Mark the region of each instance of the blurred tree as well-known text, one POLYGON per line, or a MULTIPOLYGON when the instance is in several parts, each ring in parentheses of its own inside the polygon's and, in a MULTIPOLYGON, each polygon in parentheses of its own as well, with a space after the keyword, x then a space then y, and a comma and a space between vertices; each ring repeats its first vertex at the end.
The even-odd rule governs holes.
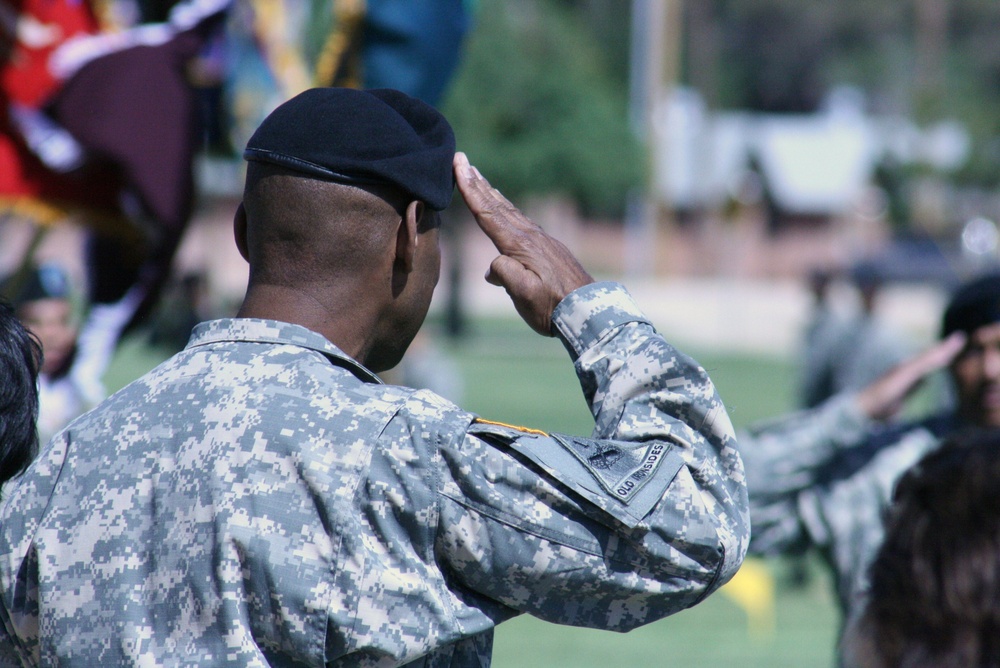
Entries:
POLYGON ((969 162, 958 176, 964 182, 995 187, 1000 185, 1000 42, 996 37, 1000 30, 1000 4, 994 0, 960 0, 952 3, 949 30, 951 45, 947 55, 944 86, 945 112, 963 122, 973 135, 972 154, 969 162))
MULTIPOLYGON (((721 106, 779 113, 815 111, 831 84, 851 82, 868 89, 882 86, 887 77, 910 76, 897 70, 898 63, 893 54, 897 36, 904 33, 908 5, 892 0, 842 0, 832 3, 810 0, 711 0, 719 23, 720 61, 726 65, 719 73, 721 106)), ((700 38, 696 35, 689 35, 689 42, 700 38)))
POLYGON ((513 199, 544 193, 562 193, 574 198, 585 214, 597 216, 621 215, 628 192, 643 181, 647 162, 643 149, 629 128, 627 110, 627 80, 614 76, 609 51, 584 19, 593 16, 564 0, 481 0, 475 29, 468 43, 462 67, 443 108, 455 128, 459 146, 496 186, 513 199))
POLYGON ((1000 184, 1000 44, 995 37, 1000 26, 1000 3, 992 0, 842 0, 833 4, 824 0, 701 0, 686 3, 687 22, 685 82, 702 89, 717 106, 775 113, 814 111, 832 86, 847 84, 862 88, 873 112, 910 117, 922 125, 953 118, 963 123, 972 136, 972 154, 966 167, 955 176, 959 181, 982 185, 1000 184))
POLYGON ((599 45, 608 70, 614 79, 623 82, 628 81, 630 61, 631 0, 555 0, 559 5, 578 14, 599 45))
MULTIPOLYGON (((1000 184, 1000 10, 995 0, 691 0, 683 3, 685 13, 682 82, 701 90, 710 107, 778 113, 808 113, 816 110, 831 87, 847 84, 863 89, 871 112, 912 118, 921 126, 947 119, 959 119, 972 135, 970 162, 952 178, 980 187, 1000 184)), ((629 61, 629 2, 611 0, 480 0, 480 13, 460 74, 445 108, 463 146, 499 186, 516 198, 557 190, 575 197, 589 213, 620 213, 628 188, 641 182, 646 160, 628 129, 625 115, 629 61)))

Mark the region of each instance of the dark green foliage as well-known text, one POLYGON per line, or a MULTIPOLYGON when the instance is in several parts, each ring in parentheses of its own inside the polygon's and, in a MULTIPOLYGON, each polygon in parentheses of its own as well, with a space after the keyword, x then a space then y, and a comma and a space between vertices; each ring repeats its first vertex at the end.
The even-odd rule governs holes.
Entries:
POLYGON ((551 3, 527 0, 484 0, 480 6, 475 29, 467 45, 462 68, 443 109, 455 128, 458 144, 491 182, 514 201, 538 194, 559 193, 571 196, 588 215, 620 215, 628 191, 642 184, 648 160, 628 124, 627 82, 611 77, 607 60, 608 45, 601 45, 575 13, 551 3))

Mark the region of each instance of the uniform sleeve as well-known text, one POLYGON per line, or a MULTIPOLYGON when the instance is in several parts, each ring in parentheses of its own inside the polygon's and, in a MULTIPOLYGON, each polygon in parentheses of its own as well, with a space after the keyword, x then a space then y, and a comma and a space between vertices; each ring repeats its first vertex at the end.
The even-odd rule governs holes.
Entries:
POLYGON ((753 531, 749 550, 756 555, 775 555, 806 548, 810 539, 803 522, 800 499, 802 494, 820 484, 829 471, 829 465, 844 450, 862 442, 872 424, 857 408, 854 393, 835 396, 814 409, 797 412, 758 424, 738 436, 746 469, 753 531))
POLYGON ((7 635, 3 628, 0 628, 0 668, 20 668, 21 664, 11 640, 7 635))
POLYGON ((591 438, 531 433, 499 425, 474 423, 457 445, 441 450, 448 476, 444 484, 439 549, 456 579, 479 595, 553 622, 625 631, 693 605, 730 578, 745 555, 749 529, 743 468, 727 414, 703 369, 663 341, 620 285, 604 283, 587 286, 567 296, 554 313, 554 324, 574 361, 582 389, 596 420, 591 438))

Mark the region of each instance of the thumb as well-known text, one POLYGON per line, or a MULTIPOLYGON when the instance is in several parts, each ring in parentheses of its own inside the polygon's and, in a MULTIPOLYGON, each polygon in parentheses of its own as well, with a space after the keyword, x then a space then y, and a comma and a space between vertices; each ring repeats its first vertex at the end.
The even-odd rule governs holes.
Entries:
POLYGON ((534 275, 525 268, 522 263, 506 255, 499 255, 492 262, 485 278, 489 283, 506 288, 512 295, 521 293, 521 288, 534 275))

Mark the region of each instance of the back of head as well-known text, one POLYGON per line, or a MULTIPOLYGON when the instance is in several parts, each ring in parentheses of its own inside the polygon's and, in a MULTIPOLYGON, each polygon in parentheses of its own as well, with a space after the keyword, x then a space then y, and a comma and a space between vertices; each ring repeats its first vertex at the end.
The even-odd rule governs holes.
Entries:
POLYGON ((16 317, 11 307, 0 303, 0 485, 24 470, 37 452, 37 439, 36 424, 38 413, 37 376, 41 361, 41 347, 16 317))
POLYGON ((864 650, 855 646, 854 651, 867 657, 861 665, 926 667, 1000 666, 1000 430, 975 430, 958 435, 930 454, 900 480, 886 527, 886 538, 871 568, 870 600, 856 631, 864 650))
POLYGON ((371 261, 371 254, 386 246, 388 230, 379 227, 380 220, 398 220, 410 201, 420 201, 434 211, 448 207, 454 187, 452 164, 455 148, 454 134, 445 118, 431 106, 397 91, 320 88, 307 90, 274 109, 249 140, 243 157, 249 162, 243 203, 247 212, 248 246, 252 282, 262 278, 281 283, 331 275, 354 276, 371 261))
POLYGON ((349 186, 306 178, 275 165, 250 163, 243 200, 248 222, 248 249, 252 283, 265 282, 270 284, 297 285, 362 275, 375 254, 387 244, 391 229, 385 222, 399 216, 397 199, 391 191, 381 193, 370 187, 349 186))

